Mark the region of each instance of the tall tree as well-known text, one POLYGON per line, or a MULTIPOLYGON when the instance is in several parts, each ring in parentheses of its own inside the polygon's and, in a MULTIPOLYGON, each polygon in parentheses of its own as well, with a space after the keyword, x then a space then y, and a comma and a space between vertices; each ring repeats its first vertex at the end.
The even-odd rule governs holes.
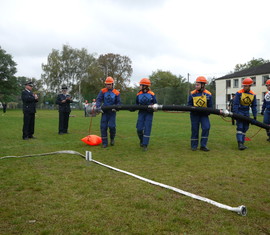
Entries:
POLYGON ((93 55, 89 54, 85 48, 80 49, 74 49, 67 45, 63 45, 62 51, 56 50, 54 48, 48 57, 47 64, 42 64, 42 68, 44 72, 42 75, 42 79, 47 86, 49 92, 55 92, 59 91, 62 85, 65 84, 71 89, 71 93, 81 100, 82 84, 84 80, 88 80, 94 77, 89 73, 94 70, 90 68, 93 66, 96 66, 96 59, 93 55))
POLYGON ((126 89, 130 81, 130 75, 131 77, 133 71, 132 66, 132 62, 130 58, 126 56, 122 56, 118 54, 108 53, 109 54, 101 55, 99 56, 98 61, 99 65, 103 72, 103 83, 108 75, 114 78, 115 82, 115 88, 121 90, 126 89))
POLYGON ((149 78, 150 78, 152 85, 151 87, 156 94, 157 96, 158 102, 164 104, 186 104, 189 87, 189 85, 185 78, 184 79, 181 75, 177 76, 168 71, 157 70, 151 74, 149 78))
POLYGON ((8 55, 5 50, 3 50, 0 46, 0 102, 7 102, 12 101, 14 97, 17 93, 19 89, 18 85, 17 84, 17 79, 15 75, 17 71, 16 66, 17 66, 16 62, 14 62, 12 57, 9 53, 8 55))
POLYGON ((248 63, 241 64, 237 64, 234 69, 234 72, 236 72, 246 69, 258 66, 263 64, 268 63, 270 62, 269 60, 265 60, 261 58, 255 59, 254 57, 253 59, 247 62, 248 63))

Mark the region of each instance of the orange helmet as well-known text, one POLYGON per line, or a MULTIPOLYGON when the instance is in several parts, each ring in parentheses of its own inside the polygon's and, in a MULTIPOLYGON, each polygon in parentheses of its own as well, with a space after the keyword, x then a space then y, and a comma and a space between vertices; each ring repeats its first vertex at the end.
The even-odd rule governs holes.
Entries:
POLYGON ((207 79, 203 76, 199 76, 198 78, 197 76, 196 82, 201 83, 205 83, 206 84, 207 83, 207 79))
POLYGON ((270 85, 270 80, 269 78, 266 82, 266 85, 270 85))
POLYGON ((107 77, 105 81, 105 84, 113 84, 114 83, 114 79, 111 77, 107 77))
POLYGON ((249 77, 245 78, 242 82, 242 85, 252 85, 253 84, 253 80, 249 77))
POLYGON ((143 78, 141 79, 139 84, 142 85, 152 86, 151 85, 151 83, 149 79, 147 78, 143 78))

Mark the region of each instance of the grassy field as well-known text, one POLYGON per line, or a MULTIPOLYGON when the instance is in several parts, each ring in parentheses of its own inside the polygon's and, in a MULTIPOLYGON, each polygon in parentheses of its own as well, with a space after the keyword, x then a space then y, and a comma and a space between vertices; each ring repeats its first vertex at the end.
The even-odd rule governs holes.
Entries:
MULTIPOLYGON (((270 234, 270 145, 263 129, 246 144, 249 148, 244 151, 238 151, 235 136, 236 131, 234 126, 215 115, 211 115, 211 128, 208 147, 212 150, 208 152, 190 151, 190 128, 189 113, 167 113, 159 111, 155 113, 150 143, 147 153, 140 150, 135 127, 138 112, 121 111, 117 113, 117 136, 114 147, 103 149, 99 146, 88 146, 79 139, 88 135, 88 131, 90 118, 83 117, 83 111, 73 111, 68 135, 57 135, 58 112, 54 110, 48 111, 38 110, 36 117, 35 140, 22 141, 22 110, 8 110, 4 116, 0 116, 0 157, 45 153, 62 150, 73 150, 85 154, 85 150, 91 151, 94 159, 101 162, 133 173, 216 201, 231 206, 247 205, 248 215, 244 217, 237 214, 150 184, 93 163, 86 162, 81 156, 63 154, 25 158, 10 158, 0 160, 0 234, 133 234, 270 234)), ((100 116, 93 118, 92 133, 99 135, 99 124, 100 116)), ((259 128, 251 125, 247 136, 251 137, 258 132, 259 128)))

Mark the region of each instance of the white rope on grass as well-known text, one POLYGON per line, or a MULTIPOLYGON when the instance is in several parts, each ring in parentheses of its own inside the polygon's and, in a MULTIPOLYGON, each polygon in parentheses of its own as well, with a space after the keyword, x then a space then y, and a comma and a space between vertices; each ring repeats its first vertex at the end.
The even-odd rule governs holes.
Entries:
POLYGON ((85 157, 85 156, 78 152, 71 150, 64 150, 60 151, 46 153, 38 154, 25 155, 21 156, 8 156, 0 157, 0 161, 1 159, 10 158, 19 158, 30 157, 43 156, 47 155, 62 154, 62 153, 69 154, 79 155, 83 157, 85 157))
POLYGON ((242 216, 246 216, 247 212, 247 208, 243 205, 242 205, 238 207, 232 207, 215 201, 192 193, 161 183, 148 179, 132 173, 113 167, 97 161, 93 159, 92 158, 92 154, 90 151, 86 151, 86 155, 85 156, 78 152, 71 150, 62 150, 64 151, 59 151, 47 153, 30 155, 18 156, 10 156, 0 157, 0 161, 1 159, 10 158, 19 158, 26 157, 43 156, 48 155, 59 154, 63 153, 79 155, 80 156, 85 157, 86 160, 91 162, 91 161, 95 163, 113 170, 129 175, 138 179, 149 183, 155 185, 168 189, 181 194, 198 200, 203 201, 218 207, 221 208, 231 211, 236 212, 242 216))

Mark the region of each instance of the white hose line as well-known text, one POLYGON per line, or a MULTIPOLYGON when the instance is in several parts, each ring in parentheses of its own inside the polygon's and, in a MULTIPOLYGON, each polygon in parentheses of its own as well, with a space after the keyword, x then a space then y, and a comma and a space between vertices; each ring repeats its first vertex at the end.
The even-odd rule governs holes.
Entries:
POLYGON ((85 157, 85 156, 78 152, 71 150, 64 150, 60 151, 52 152, 48 153, 36 154, 27 155, 19 156, 8 156, 0 157, 0 161, 1 159, 10 158, 19 158, 30 157, 43 156, 47 155, 62 154, 62 153, 69 154, 79 155, 83 157, 85 157))
POLYGON ((235 212, 243 216, 246 216, 247 212, 246 206, 242 205, 238 207, 233 207, 222 204, 207 198, 196 195, 182 190, 171 186, 154 181, 137 175, 120 169, 104 164, 95 160, 91 159, 90 161, 96 162, 95 163, 106 167, 119 172, 126 174, 141 180, 149 183, 155 185, 165 188, 190 197, 195 199, 203 201, 209 203, 218 207, 221 208, 235 212))
POLYGON ((92 160, 92 155, 90 151, 86 151, 86 155, 85 156, 82 154, 78 152, 71 150, 62 150, 64 151, 59 151, 47 153, 29 155, 19 156, 8 156, 0 157, 0 161, 1 159, 10 158, 17 158, 30 157, 41 156, 57 154, 63 154, 63 153, 67 154, 71 154, 78 155, 84 157, 87 161, 91 161, 95 163, 113 170, 126 174, 141 180, 149 183, 155 185, 165 188, 190 197, 199 200, 203 201, 221 208, 235 212, 243 216, 246 216, 247 212, 246 206, 242 205, 238 207, 231 207, 217 202, 210 199, 193 194, 174 187, 154 181, 120 169, 104 164, 93 159, 92 160))

